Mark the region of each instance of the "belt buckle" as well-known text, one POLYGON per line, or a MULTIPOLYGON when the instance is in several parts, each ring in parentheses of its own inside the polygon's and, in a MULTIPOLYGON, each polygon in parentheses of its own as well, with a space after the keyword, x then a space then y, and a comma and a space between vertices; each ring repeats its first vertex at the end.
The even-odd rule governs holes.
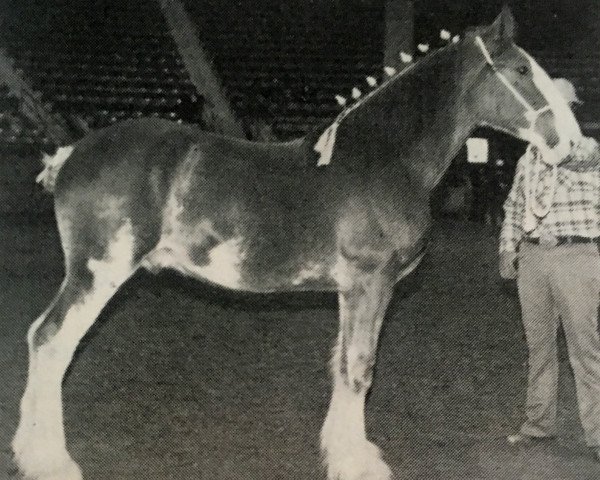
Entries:
POLYGON ((552 248, 557 246, 558 244, 558 238, 555 236, 551 234, 546 233, 542 233, 539 238, 539 245, 545 248, 552 248))

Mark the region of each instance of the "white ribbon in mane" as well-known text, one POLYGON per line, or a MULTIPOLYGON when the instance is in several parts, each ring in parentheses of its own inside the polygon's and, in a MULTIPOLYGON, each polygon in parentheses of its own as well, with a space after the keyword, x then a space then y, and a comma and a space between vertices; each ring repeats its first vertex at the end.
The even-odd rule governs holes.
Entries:
POLYGON ((332 124, 322 133, 314 147, 314 150, 320 154, 317 166, 329 165, 333 152, 338 127, 340 123, 341 119, 336 119, 333 124, 332 124))
POLYGON ((335 144, 338 127, 343 119, 352 111, 362 104, 366 98, 367 98, 372 94, 369 94, 361 101, 344 110, 338 115, 333 123, 328 127, 324 131, 319 138, 314 147, 314 151, 318 152, 320 156, 316 166, 321 166, 328 165, 331 161, 335 144))

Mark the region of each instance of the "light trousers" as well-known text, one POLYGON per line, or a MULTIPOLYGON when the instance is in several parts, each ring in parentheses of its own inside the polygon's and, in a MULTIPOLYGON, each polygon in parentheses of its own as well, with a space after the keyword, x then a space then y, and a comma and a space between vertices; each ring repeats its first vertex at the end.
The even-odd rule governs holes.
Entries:
POLYGON ((557 331, 560 320, 565 333, 569 358, 574 374, 580 419, 584 430, 586 445, 600 448, 600 336, 598 330, 598 309, 600 301, 600 255, 597 244, 574 244, 555 247, 546 247, 524 242, 519 251, 518 274, 518 287, 523 321, 529 353, 528 382, 526 405, 526 420, 520 429, 523 434, 537 437, 554 436, 556 431, 558 376, 557 331))

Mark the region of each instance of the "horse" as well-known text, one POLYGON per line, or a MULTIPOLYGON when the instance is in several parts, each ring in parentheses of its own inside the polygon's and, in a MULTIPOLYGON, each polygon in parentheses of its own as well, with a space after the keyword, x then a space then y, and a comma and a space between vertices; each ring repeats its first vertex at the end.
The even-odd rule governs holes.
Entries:
POLYGON ((515 21, 506 7, 490 25, 470 28, 463 37, 422 58, 385 81, 350 107, 325 131, 318 129, 299 139, 280 143, 259 143, 206 132, 196 126, 156 119, 130 120, 91 132, 59 154, 64 158, 53 165, 60 168, 53 183, 55 214, 64 255, 65 277, 56 297, 28 330, 29 366, 27 384, 20 403, 20 420, 12 444, 15 462, 25 478, 36 480, 82 480, 82 471, 67 451, 62 414, 62 381, 78 344, 118 288, 140 268, 154 273, 166 268, 225 289, 261 293, 293 291, 326 291, 338 293, 339 329, 331 360, 332 391, 320 438, 324 466, 329 480, 388 480, 393 476, 378 447, 367 439, 365 428, 366 396, 371 387, 380 331, 395 284, 415 269, 424 256, 432 222, 428 197, 473 129, 486 125, 533 143, 558 158, 581 136, 577 120, 544 70, 514 40, 515 21))

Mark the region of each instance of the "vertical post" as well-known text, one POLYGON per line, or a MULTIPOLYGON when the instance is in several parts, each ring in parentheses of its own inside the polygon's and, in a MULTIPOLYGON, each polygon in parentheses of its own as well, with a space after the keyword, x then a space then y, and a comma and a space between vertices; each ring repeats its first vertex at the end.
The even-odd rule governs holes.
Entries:
POLYGON ((600 41, 600 2, 593 2, 589 4, 587 11, 587 23, 589 27, 590 32, 588 38, 582 39, 580 43, 582 44, 584 48, 589 48, 590 52, 596 49, 595 47, 600 41))
POLYGON ((33 90, 31 86, 24 77, 23 72, 15 69, 13 60, 4 49, 0 49, 0 83, 6 84, 10 90, 20 102, 20 108, 21 112, 38 126, 43 128, 47 137, 52 140, 54 144, 58 146, 68 144, 73 140, 68 128, 64 122, 64 118, 58 112, 52 112, 44 106, 41 94, 33 90))
POLYGON ((414 5, 412 0, 386 0, 385 7, 385 46, 384 59, 385 65, 400 69, 404 66, 399 58, 399 52, 404 51, 408 53, 412 53, 414 46, 414 5))
POLYGON ((205 107, 210 127, 217 131, 238 137, 245 137, 243 130, 227 97, 222 87, 220 79, 215 71, 196 34, 196 28, 194 23, 188 15, 184 5, 180 0, 158 0, 172 35, 190 78, 198 93, 205 97, 205 107))

